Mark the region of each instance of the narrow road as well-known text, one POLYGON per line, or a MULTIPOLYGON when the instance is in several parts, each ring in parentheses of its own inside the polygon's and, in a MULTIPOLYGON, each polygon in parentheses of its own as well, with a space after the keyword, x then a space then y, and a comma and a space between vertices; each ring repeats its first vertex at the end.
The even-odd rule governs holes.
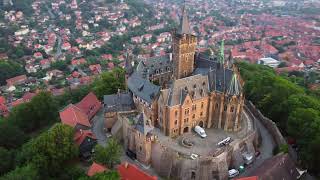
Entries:
POLYGON ((105 146, 107 141, 106 132, 105 134, 104 127, 104 122, 103 107, 92 120, 92 131, 96 136, 99 144, 105 146))
POLYGON ((267 159, 273 156, 273 150, 276 146, 274 141, 272 137, 262 123, 253 116, 252 113, 249 112, 250 117, 253 117, 255 126, 259 131, 262 139, 261 140, 261 144, 259 148, 260 154, 260 156, 256 158, 252 165, 247 168, 246 168, 245 172, 240 175, 240 177, 245 177, 250 176, 252 172, 256 169, 267 159))

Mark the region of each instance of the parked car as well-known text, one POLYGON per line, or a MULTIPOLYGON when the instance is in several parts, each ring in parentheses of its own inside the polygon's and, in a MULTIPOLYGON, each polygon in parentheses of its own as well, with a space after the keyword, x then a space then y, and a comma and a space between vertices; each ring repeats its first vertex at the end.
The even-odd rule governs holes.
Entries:
POLYGON ((253 155, 248 153, 244 153, 243 155, 243 159, 244 159, 246 165, 248 165, 252 163, 254 159, 254 156, 253 155))
POLYGON ((230 169, 228 172, 229 178, 232 178, 237 176, 238 174, 239 176, 239 171, 235 169, 230 169))
POLYGON ((203 138, 207 137, 206 133, 205 133, 204 129, 199 126, 195 126, 194 130, 199 136, 203 138))
POLYGON ((194 160, 198 158, 198 155, 193 153, 190 155, 190 158, 194 160))

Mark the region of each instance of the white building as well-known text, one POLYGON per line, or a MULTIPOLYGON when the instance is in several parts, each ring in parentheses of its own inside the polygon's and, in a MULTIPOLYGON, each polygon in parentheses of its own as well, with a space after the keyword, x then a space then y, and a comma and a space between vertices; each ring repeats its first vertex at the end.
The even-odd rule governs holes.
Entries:
POLYGON ((267 58, 263 58, 259 59, 257 63, 260 64, 269 66, 273 68, 279 67, 278 66, 280 63, 281 62, 277 60, 269 57, 267 58))

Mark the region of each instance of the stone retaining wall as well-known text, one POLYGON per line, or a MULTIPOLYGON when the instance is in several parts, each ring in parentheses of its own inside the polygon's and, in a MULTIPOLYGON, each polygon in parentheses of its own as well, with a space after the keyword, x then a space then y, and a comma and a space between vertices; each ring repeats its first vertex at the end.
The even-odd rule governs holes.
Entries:
POLYGON ((269 132, 273 138, 277 146, 279 146, 283 144, 286 144, 286 140, 285 139, 282 135, 276 124, 271 120, 263 115, 253 104, 251 101, 247 101, 246 104, 248 108, 253 114, 264 126, 269 132))

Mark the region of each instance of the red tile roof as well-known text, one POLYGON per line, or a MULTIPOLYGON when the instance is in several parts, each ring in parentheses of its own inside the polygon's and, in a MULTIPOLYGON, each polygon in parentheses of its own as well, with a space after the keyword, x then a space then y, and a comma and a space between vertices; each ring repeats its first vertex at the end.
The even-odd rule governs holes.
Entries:
POLYGON ((92 119, 98 111, 99 111, 101 107, 101 103, 98 99, 94 93, 91 92, 81 100, 76 106, 80 109, 87 115, 89 119, 92 119))
POLYGON ((27 80, 27 76, 25 75, 19 75, 21 76, 17 76, 6 80, 8 86, 10 86, 22 83, 26 81, 27 80))
POLYGON ((91 125, 89 122, 89 120, 86 114, 82 112, 79 108, 72 104, 71 104, 67 106, 63 111, 59 112, 62 123, 66 124, 72 127, 74 127, 78 124, 89 127, 91 127, 91 125))
POLYGON ((97 173, 101 173, 108 170, 106 167, 97 163, 93 162, 93 163, 90 167, 87 173, 87 175, 91 177, 92 176, 93 176, 97 173))
POLYGON ((23 99, 19 99, 17 100, 12 102, 11 105, 13 107, 15 107, 19 105, 24 103, 23 99))
POLYGON ((36 96, 36 93, 26 92, 23 96, 22 98, 24 102, 28 102, 32 100, 31 99, 35 96, 36 96))
POLYGON ((133 164, 125 163, 118 166, 118 171, 120 175, 121 179, 122 180, 157 180, 157 177, 153 176, 151 176, 147 174, 134 165, 133 164))
POLYGON ((5 104, 1 104, 0 102, 0 116, 3 115, 1 116, 7 117, 9 114, 8 108, 5 104))
POLYGON ((0 97, 0 104, 5 104, 6 102, 6 101, 5 97, 1 96, 0 97))
POLYGON ((97 139, 95 135, 93 134, 91 130, 83 130, 81 129, 77 131, 74 135, 74 139, 77 145, 81 145, 83 141, 84 141, 86 137, 88 137, 92 139, 97 139))

